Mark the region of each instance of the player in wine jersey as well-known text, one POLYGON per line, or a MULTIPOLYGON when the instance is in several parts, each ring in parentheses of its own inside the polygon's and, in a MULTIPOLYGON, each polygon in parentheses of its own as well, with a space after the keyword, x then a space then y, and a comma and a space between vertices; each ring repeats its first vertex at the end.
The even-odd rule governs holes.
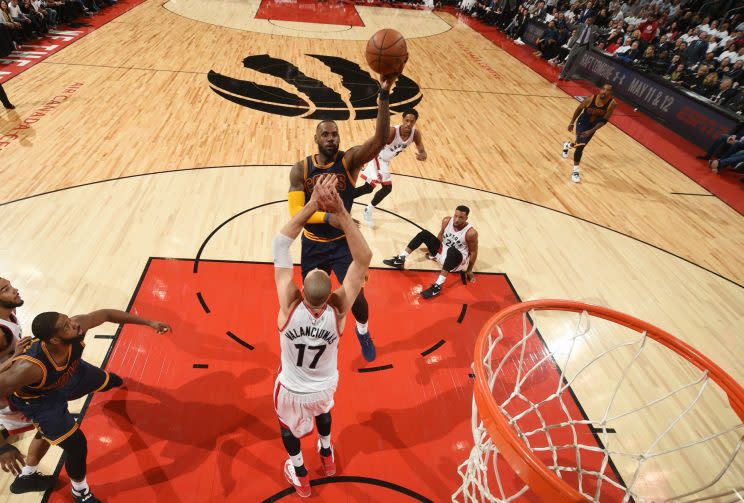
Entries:
POLYGON ((574 166, 572 171, 571 180, 576 183, 580 183, 580 163, 585 147, 592 138, 596 131, 607 123, 613 112, 616 104, 612 94, 612 84, 604 84, 597 95, 588 98, 579 104, 568 127, 570 133, 576 126, 576 143, 568 141, 563 144, 562 157, 567 158, 569 149, 575 147, 574 158, 574 166))
POLYGON ((361 186, 355 189, 354 198, 371 193, 377 185, 381 185, 381 189, 375 194, 372 200, 365 209, 363 215, 365 221, 370 228, 374 227, 373 220, 373 211, 392 190, 392 182, 390 168, 390 162, 411 144, 415 143, 417 150, 416 158, 421 161, 425 161, 427 157, 420 130, 415 127, 418 117, 418 112, 413 109, 402 111, 402 123, 391 128, 387 142, 376 158, 369 162, 359 176, 366 182, 361 186))
POLYGON ((323 471, 326 476, 333 476, 336 471, 333 449, 330 438, 333 399, 338 380, 338 348, 348 313, 361 289, 372 257, 372 253, 336 191, 337 182, 332 174, 317 179, 309 201, 281 230, 272 241, 279 310, 277 318, 281 356, 281 365, 274 389, 274 405, 280 424, 281 438, 290 458, 284 463, 284 475, 302 498, 310 496, 309 474, 303 459, 300 439, 312 432, 315 421, 319 437, 317 446, 323 471), (343 231, 352 260, 341 286, 332 293, 330 276, 324 269, 316 268, 304 275, 301 291, 295 286, 290 247, 310 218, 319 210, 329 212, 326 218, 330 225, 343 231))
MULTIPOLYGON (((121 324, 128 323, 147 325, 161 333, 171 329, 164 323, 146 320, 125 312, 111 309, 104 309, 87 314, 71 317, 55 312, 46 312, 36 316, 32 323, 32 331, 36 339, 22 355, 12 357, 10 367, 0 373, 0 396, 7 396, 11 406, 30 419, 47 442, 62 447, 65 457, 65 467, 72 482, 72 493, 75 503, 99 503, 90 491, 86 479, 87 441, 68 409, 67 402, 97 391, 105 391, 122 385, 122 379, 82 360, 85 334, 89 330, 106 322, 121 324)), ((0 438, 0 464, 5 472, 10 471, 17 475, 24 460, 16 448, 0 438)))
MULTIPOLYGON (((321 175, 330 174, 338 180, 336 187, 347 211, 351 210, 357 178, 362 166, 376 157, 387 141, 390 128, 389 105, 389 94, 398 74, 381 76, 381 89, 378 100, 378 112, 374 135, 362 144, 343 151, 339 150, 340 141, 338 128, 335 122, 330 120, 322 121, 317 125, 314 138, 319 152, 295 163, 290 172, 290 184, 288 198, 290 215, 296 215, 310 198, 314 185, 321 175)), ((302 237, 301 250, 301 269, 303 277, 310 271, 319 268, 329 274, 333 272, 342 283, 352 260, 343 231, 328 224, 326 212, 318 211, 307 220, 302 237)), ((369 308, 362 288, 354 303, 352 312, 356 320, 355 331, 361 347, 363 356, 368 362, 376 359, 376 350, 368 330, 369 308)))
MULTIPOLYGON (((16 315, 16 309, 25 304, 19 292, 6 278, 0 278, 0 373, 10 367, 12 358, 21 354, 27 349, 32 341, 32 337, 22 337, 22 330, 16 315)), ((49 444, 37 433, 31 441, 25 461, 21 471, 10 486, 10 491, 15 494, 31 492, 45 491, 53 486, 55 477, 38 473, 38 464, 48 450, 49 444)), ((20 412, 11 406, 6 397, 2 395, 0 402, 0 433, 3 438, 34 429, 33 423, 20 412)))
POLYGON ((440 294, 446 278, 450 272, 460 272, 469 282, 475 282, 473 271, 478 256, 478 232, 467 222, 469 215, 469 207, 461 205, 456 208, 453 216, 444 217, 438 236, 426 230, 419 232, 399 255, 383 260, 386 265, 399 269, 404 269, 406 257, 423 244, 428 248, 428 258, 438 261, 441 265, 440 275, 433 285, 421 292, 422 298, 429 299, 440 294))

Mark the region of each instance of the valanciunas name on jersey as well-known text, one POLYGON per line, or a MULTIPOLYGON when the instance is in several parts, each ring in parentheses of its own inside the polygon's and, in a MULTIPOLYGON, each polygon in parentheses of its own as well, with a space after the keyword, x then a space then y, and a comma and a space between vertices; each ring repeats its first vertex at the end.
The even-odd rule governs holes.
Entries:
POLYGON ((284 334, 290 341, 300 337, 310 337, 325 340, 328 344, 332 344, 338 337, 330 331, 325 329, 320 329, 316 327, 301 327, 298 329, 289 329, 284 334))

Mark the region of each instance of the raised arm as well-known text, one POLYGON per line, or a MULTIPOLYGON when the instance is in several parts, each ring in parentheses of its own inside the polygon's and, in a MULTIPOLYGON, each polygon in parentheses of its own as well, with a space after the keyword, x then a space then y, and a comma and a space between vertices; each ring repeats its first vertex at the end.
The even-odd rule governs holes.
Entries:
POLYGON ((392 75, 381 76, 381 88, 378 100, 378 111, 375 129, 375 134, 361 145, 352 147, 345 153, 346 163, 352 175, 356 174, 363 165, 375 158, 387 142, 390 130, 390 122, 389 103, 390 91, 399 74, 390 74, 392 75))
MULTIPOLYGON (((334 176, 324 175, 319 178, 310 199, 282 228, 274 238, 272 247, 275 267, 275 282, 280 308, 278 324, 283 325, 292 308, 301 295, 294 282, 293 275, 293 265, 290 253, 290 246, 301 232, 308 219, 312 217, 332 193, 337 195, 335 187, 336 180, 334 176)), ((327 212, 322 214, 330 216, 327 212)))
POLYGON ((73 319, 78 323, 84 332, 90 329, 101 325, 106 322, 118 324, 136 324, 148 326, 162 334, 172 329, 168 324, 162 322, 144 319, 132 314, 123 311, 112 309, 102 309, 83 315, 74 316, 73 319))
POLYGON ((417 160, 424 161, 427 159, 427 154, 423 142, 422 135, 420 130, 416 129, 414 133, 414 138, 413 140, 416 146, 417 150, 417 154, 416 156, 417 160))
MULTIPOLYGON (((288 193, 288 203, 290 216, 294 216, 305 206, 306 198, 304 190, 305 178, 305 166, 303 161, 299 161, 291 168, 290 175, 290 185, 288 193)), ((306 223, 315 224, 323 223, 327 213, 320 211, 315 211, 306 221, 306 223)))

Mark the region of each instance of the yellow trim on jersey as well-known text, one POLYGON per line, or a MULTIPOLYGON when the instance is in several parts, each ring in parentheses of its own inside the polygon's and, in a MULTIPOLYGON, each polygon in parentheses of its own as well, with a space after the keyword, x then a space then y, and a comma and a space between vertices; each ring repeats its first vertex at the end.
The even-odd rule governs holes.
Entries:
POLYGON ((341 160, 348 179, 352 186, 352 188, 355 184, 356 180, 353 180, 348 167, 346 157, 346 153, 345 153, 341 160))
POLYGON ((68 352, 67 358, 67 362, 62 366, 58 366, 56 362, 51 354, 46 347, 46 343, 42 341, 40 345, 43 351, 48 358, 50 362, 55 369, 55 370, 60 371, 66 370, 69 365, 72 351, 72 346, 70 345, 67 346, 68 352))
POLYGON ((52 445, 57 445, 64 441, 72 435, 79 427, 77 421, 72 428, 66 433, 58 438, 54 440, 48 438, 48 437, 44 436, 43 432, 39 427, 39 430, 44 438, 52 445))
MULTIPOLYGON (((20 360, 24 360, 28 361, 37 365, 41 368, 42 372, 42 380, 37 385, 33 386, 27 386, 30 388, 38 389, 42 388, 45 384, 47 376, 47 371, 45 365, 39 360, 30 356, 23 354, 13 358, 12 361, 20 360)), ((21 399, 22 397, 18 395, 21 399)))
POLYGON ((333 166, 337 160, 338 153, 337 153, 332 160, 328 163, 324 165, 317 164, 316 157, 317 154, 313 154, 311 157, 312 162, 314 167, 318 169, 327 169, 333 166))
POLYGON ((345 233, 339 236, 334 238, 326 238, 317 236, 308 230, 304 228, 304 236, 308 239, 318 242, 331 242, 339 240, 345 238, 345 233))
POLYGON ((104 383, 98 388, 94 391, 99 391, 106 387, 106 386, 109 382, 110 378, 110 374, 106 371, 104 371, 106 375, 106 377, 104 383))

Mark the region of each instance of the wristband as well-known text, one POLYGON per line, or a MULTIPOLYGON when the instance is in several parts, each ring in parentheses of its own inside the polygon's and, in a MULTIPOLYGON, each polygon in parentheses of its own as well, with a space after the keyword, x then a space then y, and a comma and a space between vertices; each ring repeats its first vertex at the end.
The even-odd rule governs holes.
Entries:
POLYGON ((0 446, 0 454, 3 454, 12 450, 14 450, 18 451, 18 450, 14 445, 10 444, 4 444, 6 445, 0 446))
POLYGON ((385 90, 381 89, 378 96, 379 96, 379 99, 383 101, 388 101, 389 99, 390 94, 388 90, 385 90))
POLYGON ((326 224, 329 224, 331 213, 326 212, 323 219, 326 224))

